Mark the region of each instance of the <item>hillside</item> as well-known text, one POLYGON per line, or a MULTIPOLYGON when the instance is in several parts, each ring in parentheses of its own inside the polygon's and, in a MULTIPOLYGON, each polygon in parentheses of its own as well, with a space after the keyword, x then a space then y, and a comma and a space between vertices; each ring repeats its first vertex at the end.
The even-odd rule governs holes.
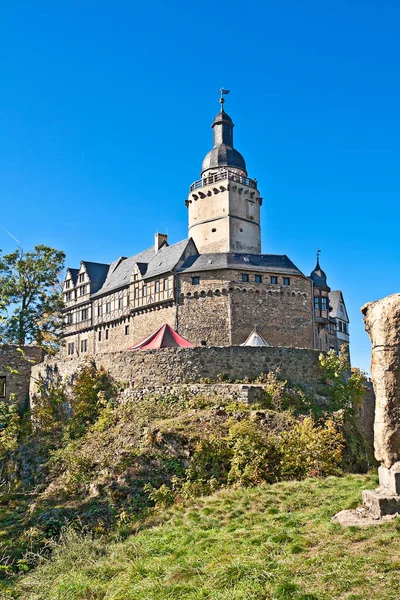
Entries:
MULTIPOLYGON (((195 600, 276 600, 292 598, 298 600, 329 600, 333 598, 364 600, 371 598, 393 600, 398 598, 400 591, 400 524, 395 521, 367 529, 345 528, 330 522, 332 515, 344 508, 355 507, 360 501, 362 489, 375 487, 376 476, 349 475, 342 478, 329 477, 325 480, 309 479, 302 482, 283 482, 271 485, 264 484, 250 489, 228 489, 157 512, 136 535, 124 534, 122 529, 118 538, 83 536, 71 530, 64 534, 61 544, 55 548, 52 560, 44 562, 19 582, 12 597, 27 600, 164 600, 168 598, 195 600)), ((11 598, 3 591, 3 598, 11 598)))

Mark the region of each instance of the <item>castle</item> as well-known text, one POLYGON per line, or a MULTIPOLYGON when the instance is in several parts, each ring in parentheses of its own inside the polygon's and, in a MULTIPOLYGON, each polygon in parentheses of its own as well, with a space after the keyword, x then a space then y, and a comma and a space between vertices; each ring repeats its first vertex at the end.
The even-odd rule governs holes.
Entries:
POLYGON ((318 255, 316 266, 309 277, 303 274, 286 255, 261 254, 260 210, 262 205, 257 180, 249 178, 244 157, 234 148, 232 120, 224 109, 224 99, 221 95, 221 109, 212 123, 214 145, 203 160, 200 178, 191 185, 186 203, 188 214, 188 239, 169 245, 166 235, 157 233, 152 246, 130 257, 121 257, 110 264, 82 261, 79 268, 68 268, 63 286, 65 305, 65 336, 62 352, 63 358, 125 350, 167 323, 192 343, 199 346, 237 346, 242 344, 255 326, 268 345, 322 350, 337 349, 344 343, 349 344, 349 321, 342 293, 330 290, 326 275, 320 266, 318 255))

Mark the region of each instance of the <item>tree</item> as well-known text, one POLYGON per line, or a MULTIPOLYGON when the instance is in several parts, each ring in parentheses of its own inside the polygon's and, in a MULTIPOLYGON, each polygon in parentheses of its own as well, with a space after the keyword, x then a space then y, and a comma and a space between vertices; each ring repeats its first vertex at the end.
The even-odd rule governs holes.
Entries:
POLYGON ((0 254, 0 304, 6 311, 0 321, 0 341, 22 345, 28 343, 35 342, 52 353, 58 349, 62 333, 62 315, 63 301, 61 292, 60 277, 64 267, 65 253, 43 245, 36 245, 32 251, 26 252, 19 248, 10 254, 4 255, 0 254))

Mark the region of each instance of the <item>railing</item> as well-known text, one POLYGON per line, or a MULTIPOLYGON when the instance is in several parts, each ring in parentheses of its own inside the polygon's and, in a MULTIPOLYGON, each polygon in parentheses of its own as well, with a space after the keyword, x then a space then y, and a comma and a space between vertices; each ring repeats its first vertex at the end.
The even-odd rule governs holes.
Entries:
POLYGON ((228 179, 255 189, 257 189, 257 181, 246 177, 239 174, 233 171, 225 170, 203 178, 194 182, 190 187, 190 192, 207 185, 213 184, 220 181, 228 179))

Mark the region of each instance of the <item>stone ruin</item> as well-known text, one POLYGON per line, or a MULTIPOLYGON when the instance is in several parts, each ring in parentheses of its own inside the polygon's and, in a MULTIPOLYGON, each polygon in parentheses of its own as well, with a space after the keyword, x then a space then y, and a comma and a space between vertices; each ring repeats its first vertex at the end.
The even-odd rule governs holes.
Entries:
POLYGON ((363 492, 363 502, 373 516, 380 519, 387 515, 400 514, 400 293, 387 296, 381 300, 364 305, 361 310, 364 316, 365 327, 371 339, 372 348, 371 372, 376 398, 374 429, 374 442, 375 456, 380 464, 379 471, 379 488, 375 490, 368 490, 363 492))

